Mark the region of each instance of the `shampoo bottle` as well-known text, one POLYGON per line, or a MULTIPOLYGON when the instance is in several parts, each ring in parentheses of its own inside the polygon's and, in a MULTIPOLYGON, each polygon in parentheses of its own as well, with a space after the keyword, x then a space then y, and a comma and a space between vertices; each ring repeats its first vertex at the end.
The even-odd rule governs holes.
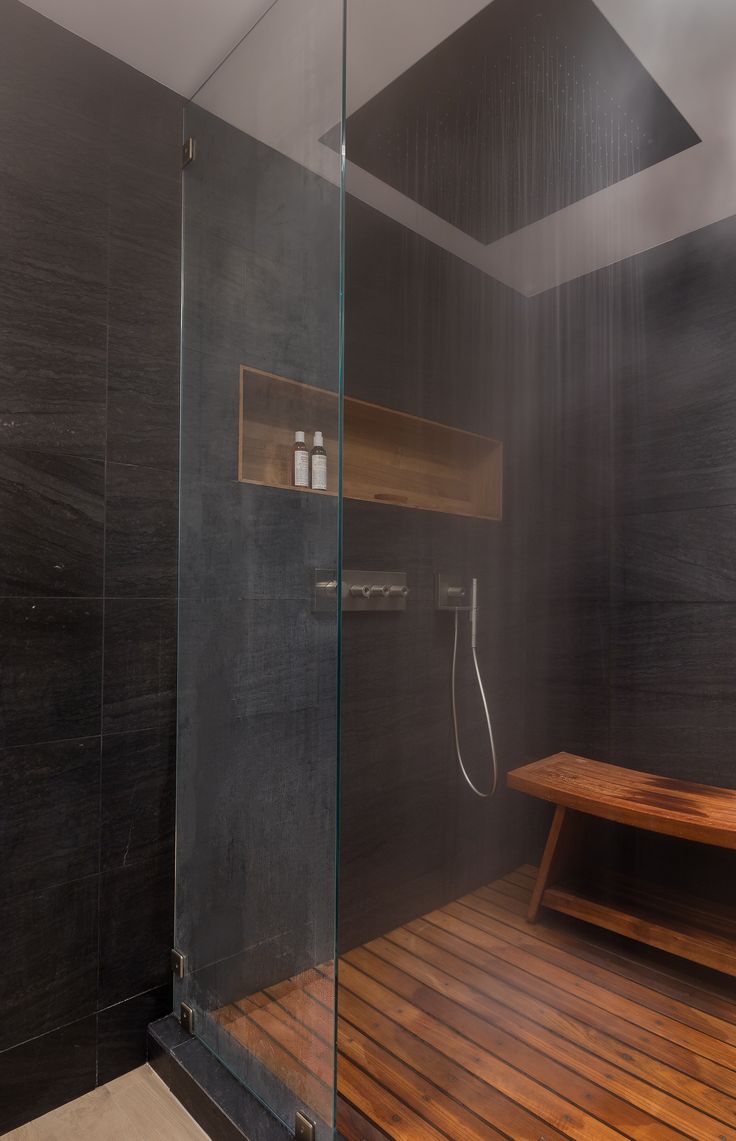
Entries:
POLYGON ((305 440, 305 434, 302 430, 295 432, 295 440, 293 448, 292 477, 294 487, 309 487, 309 475, 310 459, 305 440))
POLYGON ((314 435, 314 443, 311 452, 311 485, 314 490, 327 490, 327 455, 324 447, 322 432, 316 431, 314 435))

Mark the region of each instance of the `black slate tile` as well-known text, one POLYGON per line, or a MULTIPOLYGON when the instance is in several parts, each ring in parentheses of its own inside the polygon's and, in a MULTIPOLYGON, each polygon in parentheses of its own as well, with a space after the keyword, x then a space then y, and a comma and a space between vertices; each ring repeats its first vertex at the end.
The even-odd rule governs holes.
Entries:
POLYGON ((176 595, 177 583, 178 506, 178 483, 175 471, 143 468, 108 463, 106 488, 107 502, 105 529, 105 591, 108 596, 163 597, 176 595))
POLYGON ((246 718, 266 713, 286 713, 317 706, 320 699, 321 676, 325 665, 318 651, 320 628, 326 624, 335 629, 330 615, 314 615, 307 600, 258 599, 236 601, 224 599, 180 602, 180 667, 179 688, 182 707, 193 718, 202 718, 203 725, 236 724, 246 718))
POLYGON ((101 461, 67 456, 5 449, 0 452, 0 513, 3 519, 4 538, 0 556, 0 595, 96 596, 102 592, 105 465, 101 461))
POLYGON ((241 354, 237 352, 207 355, 188 349, 183 353, 182 364, 181 412, 181 474, 209 481, 235 481, 238 476, 238 428, 241 354))
POLYGON ((83 331, 58 324, 35 309, 35 321, 16 320, 19 311, 13 306, 8 306, 3 317, 0 303, 0 330, 4 350, 0 359, 0 442, 5 446, 99 458, 104 458, 105 415, 106 337, 102 326, 83 331))
MULTIPOLYGON (((44 76, 40 68, 41 42, 37 32, 26 29, 23 46, 14 48, 26 56, 15 60, 27 72, 22 80, 12 74, 14 64, 0 69, 0 135, 3 146, 0 155, 0 169, 6 179, 18 180, 26 186, 31 200, 40 200, 44 195, 52 209, 64 204, 69 210, 69 219, 79 218, 79 212, 92 203, 104 208, 108 190, 109 141, 105 126, 87 112, 97 110, 101 102, 99 97, 83 106, 63 106, 62 82, 54 82, 50 75, 44 76)), ((56 55, 59 60, 64 56, 60 41, 66 40, 70 54, 65 62, 69 63, 83 41, 46 21, 56 38, 56 55)), ((8 24, 6 3, 3 12, 4 23, 3 54, 13 50, 13 34, 8 24)), ((84 44, 86 58, 90 62, 89 45, 84 44)), ((92 78, 91 69, 87 68, 85 81, 92 78)), ((28 22, 34 20, 34 15, 23 18, 28 22)), ((78 79, 69 74, 72 83, 78 79)))
POLYGON ((139 168, 112 157, 110 176, 110 245, 109 314, 111 323, 135 327, 138 332, 152 332, 178 325, 180 311, 181 257, 181 191, 179 179, 158 178, 149 170, 143 175, 139 168))
POLYGON ((149 167, 145 172, 123 160, 113 159, 111 174, 110 319, 108 431, 109 457, 112 461, 154 467, 176 468, 178 452, 178 423, 181 207, 180 178, 160 177, 149 167))
POLYGON ((74 211, 80 208, 75 198, 68 204, 60 193, 53 204, 18 180, 5 179, 1 195, 3 209, 0 224, 0 242, 4 254, 0 269, 0 322, 3 328, 11 328, 16 335, 32 331, 58 339, 100 346, 104 343, 106 312, 106 289, 108 262, 105 206, 89 200, 83 204, 84 213, 75 218, 74 211))
POLYGON ((615 522, 611 582, 614 599, 619 602, 736 602, 736 506, 724 506, 700 509, 619 516, 615 522))
POLYGON ((211 1136, 222 1141, 242 1141, 246 1137, 254 1141, 285 1141, 291 1135, 287 1129, 246 1086, 231 1073, 219 1058, 199 1040, 182 1034, 178 1021, 173 1015, 153 1025, 149 1038, 149 1063, 182 1104, 211 1136))
POLYGON ((458 561, 464 568, 463 552, 456 549, 458 535, 454 533, 436 564, 433 558, 438 531, 444 523, 444 517, 392 506, 346 500, 343 504, 343 566, 348 569, 383 570, 405 571, 410 592, 410 607, 435 610, 435 571, 451 573, 456 569, 458 561))
POLYGON ((109 373, 107 421, 108 459, 113 462, 177 470, 178 464, 179 440, 179 351, 177 319, 174 323, 151 331, 118 323, 111 324, 109 332, 109 373))
POLYGON ((3 837, 3 860, 0 866, 0 898, 8 899, 42 886, 46 887, 97 873, 99 856, 100 752, 99 737, 0 750, 0 785, 4 789, 0 807, 0 833, 3 837))
POLYGON ((511 337, 506 333, 511 304, 510 292, 470 265, 448 254, 349 195, 346 200, 346 255, 347 273, 345 339, 346 381, 348 395, 397 408, 416 415, 495 436, 502 435, 501 420, 503 414, 507 349, 511 337))
MULTIPOLYGON (((449 678, 452 637, 452 617, 409 608, 405 613, 380 615, 344 614, 342 625, 341 741, 340 748, 341 887, 341 946, 353 945, 432 909, 448 898, 453 859, 451 827, 460 786, 452 754, 449 678)), ((466 760, 475 773, 476 754, 466 737, 466 760)), ((458 688, 464 693, 464 678, 458 688)))
POLYGON ((181 497, 181 594, 193 598, 260 598, 311 599, 313 592, 313 568, 336 568, 338 535, 338 499, 298 494, 278 489, 257 487, 236 482, 211 482, 185 475, 181 497))
POLYGON ((2 647, 3 686, 0 695, 0 743, 5 746, 96 735, 100 729, 102 610, 99 600, 55 599, 7 599, 0 599, 0 643, 2 647))
POLYGON ((0 1133, 10 1131, 94 1089, 96 1084, 96 1017, 92 1015, 33 1039, 0 1054, 0 1133))
POLYGON ((180 195, 181 189, 181 152, 183 111, 186 101, 178 94, 119 60, 107 56, 110 91, 110 133, 114 153, 124 161, 140 169, 142 181, 147 177, 168 178, 176 183, 180 195))
POLYGON ((98 1085, 102 1085, 127 1072, 145 1063, 147 1058, 147 1029, 149 1024, 170 1014, 172 1010, 172 988, 170 980, 167 984, 145 993, 126 1000, 99 1012, 97 1018, 98 1054, 98 1085))
POLYGON ((650 603, 616 607, 612 612, 611 629, 612 667, 612 758, 623 764, 684 779, 730 787, 734 784, 732 758, 736 740, 736 701, 733 684, 734 671, 732 648, 736 634, 736 605, 728 603, 650 603))
POLYGON ((339 195, 335 186, 252 136, 246 134, 199 106, 192 104, 187 107, 187 132, 198 138, 198 163, 187 172, 187 222, 192 230, 215 237, 231 245, 245 247, 282 263, 299 266, 319 251, 324 251, 328 263, 339 257, 339 195))
POLYGON ((94 1011, 96 1007, 98 934, 97 916, 98 879, 93 877, 5 899, 0 905, 2 927, 5 943, 4 965, 0 981, 0 996, 3 1012, 3 1024, 0 1030, 0 1049, 5 1049, 94 1011))
POLYGON ((12 5, 13 11, 4 10, 3 48, 14 58, 1 72, 0 86, 8 83, 19 66, 32 88, 24 99, 12 85, 0 101, 0 234, 4 256, 0 274, 0 333, 4 345, 0 370, 0 439, 35 450, 60 449, 76 455, 103 455, 104 429, 108 251, 107 214, 108 169, 107 141, 90 119, 60 109, 60 95, 46 73, 34 70, 51 28, 68 40, 75 55, 74 38, 21 5, 12 5), (25 47, 12 49, 15 39, 25 47))
POLYGON ((731 651, 736 635, 736 605, 728 603, 699 604, 674 603, 631 604, 613 608, 611 615, 612 680, 615 684, 639 692, 668 692, 682 696, 730 698, 733 690, 733 656, 731 651))
POLYGON ((177 1014, 173 1013, 156 1021, 149 1025, 149 1059, 154 1055, 171 1054, 185 1042, 190 1040, 191 1036, 182 1027, 177 1014))
POLYGON ((730 218, 662 246, 637 259, 641 302, 637 325, 632 323, 623 329, 622 344, 628 345, 614 392, 616 419, 616 476, 618 509, 629 513, 681 510, 728 505, 736 502, 736 469, 732 444, 736 419, 736 398, 733 391, 731 363, 736 353, 732 306, 734 221, 730 218))
POLYGON ((712 696, 686 696, 666 691, 642 692, 633 687, 613 687, 610 695, 611 737, 610 758, 612 762, 643 771, 659 773, 672 778, 728 788, 736 787, 732 760, 736 746, 736 704, 732 699, 716 694, 712 696))
MULTIPOLYGON (((107 339, 105 281, 107 265, 104 245, 101 253, 94 244, 85 254, 79 254, 77 241, 70 242, 75 258, 55 234, 66 232, 62 213, 56 229, 37 251, 27 249, 19 220, 12 238, 3 234, 3 244, 17 246, 16 258, 8 258, 0 272, 0 333, 4 347, 0 378, 0 437, 3 443, 35 450, 60 449, 74 454, 102 456, 104 447, 105 363, 107 339)), ((34 216, 15 209, 26 227, 35 228, 34 216)))
POLYGON ((13 86, 17 98, 48 99, 59 116, 60 126, 65 115, 83 114, 101 126, 107 123, 109 116, 109 100, 107 93, 108 55, 54 22, 14 0, 4 4, 5 33, 0 57, 4 81, 13 86))
MULTIPOLYGON (((291 712, 285 709, 247 719, 183 707, 177 774, 177 812, 182 823, 177 843, 178 888, 177 911, 177 943, 186 949, 195 968, 248 951, 238 968, 240 986, 258 989, 268 982, 256 972, 262 968, 275 980, 275 971, 283 978, 321 960, 305 963, 305 956, 331 956, 334 924, 335 814, 334 802, 336 751, 334 736, 324 730, 330 715, 316 709, 291 712), (204 747, 208 764, 198 762, 204 747)), ((236 996, 217 992, 225 1002, 236 996)))
POLYGON ((175 710, 177 609, 175 600, 126 599, 107 599, 105 611, 104 697, 103 733, 116 733, 172 724, 175 710))
POLYGON ((57 342, 100 348, 106 344, 108 251, 105 204, 88 199, 84 216, 78 216, 79 206, 75 193, 58 188, 54 204, 18 179, 4 180, 2 194, 3 211, 0 232, 4 253, 0 271, 0 329, 11 328, 16 336, 32 334, 53 338, 57 342))
POLYGON ((170 980, 170 953, 173 935, 174 862, 173 853, 124 868, 102 873, 100 900, 100 964, 98 1006, 102 1008, 163 985, 170 980))
POLYGON ((207 233, 195 231, 188 243, 186 264, 187 284, 183 297, 183 348, 186 365, 190 352, 211 357, 224 356, 271 372, 333 390, 337 388, 339 359, 338 348, 339 287, 338 260, 331 264, 322 260, 322 251, 314 249, 312 258, 296 268, 241 247, 236 247, 207 233))
POLYGON ((625 513, 686 510, 727 505, 736 501, 736 463, 733 457, 733 437, 736 430, 736 403, 728 361, 736 355, 736 345, 715 347, 710 341, 701 355, 690 362, 688 374, 689 388, 684 384, 682 356, 669 362, 658 361, 635 388, 634 406, 620 417, 622 439, 617 449, 616 466, 616 494, 619 510, 625 513))
POLYGON ((660 604, 656 603, 616 607, 612 613, 612 752, 622 764, 698 782, 729 787, 734 786, 733 755, 736 739, 736 701, 733 684, 734 670, 732 646, 736 637, 736 606, 732 604, 660 604))
MULTIPOLYGON (((180 1065, 190 1080, 178 1082, 174 1080, 172 1087, 192 1114, 212 1136, 225 1141, 288 1141, 290 1131, 284 1123, 293 1117, 295 1109, 294 1093, 280 1081, 272 1069, 253 1056, 243 1056, 242 1050, 230 1040, 222 1040, 228 1063, 223 1065, 211 1050, 206 1049, 196 1037, 183 1044, 175 1052, 174 1061, 180 1065), (247 1068, 247 1082, 233 1080, 233 1070, 247 1068)), ((326 1141, 332 1132, 318 1119, 317 1126, 317 1141, 326 1141)), ((298 1100, 297 1105, 312 1119, 319 1117, 309 1105, 298 1100)))
POLYGON ((102 744, 102 791, 101 868, 106 871, 170 853, 173 845, 175 814, 176 740, 172 729, 162 728, 137 732, 106 735, 102 744))

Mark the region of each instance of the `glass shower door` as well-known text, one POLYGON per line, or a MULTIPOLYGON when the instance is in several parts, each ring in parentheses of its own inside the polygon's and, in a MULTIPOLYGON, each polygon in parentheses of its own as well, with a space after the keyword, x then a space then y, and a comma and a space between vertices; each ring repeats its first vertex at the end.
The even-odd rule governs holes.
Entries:
POLYGON ((314 1124, 317 1139, 333 1136, 334 956, 338 616, 336 585, 326 587, 315 605, 315 581, 336 584, 338 573, 340 426, 343 0, 277 0, 185 108, 184 138, 193 140, 194 157, 184 172, 184 203, 176 943, 184 961, 175 1001, 191 1011, 194 1033, 292 1130, 298 1113, 314 1124), (296 432, 305 432, 308 452, 320 431, 328 454, 325 486, 295 488, 292 451, 296 432))

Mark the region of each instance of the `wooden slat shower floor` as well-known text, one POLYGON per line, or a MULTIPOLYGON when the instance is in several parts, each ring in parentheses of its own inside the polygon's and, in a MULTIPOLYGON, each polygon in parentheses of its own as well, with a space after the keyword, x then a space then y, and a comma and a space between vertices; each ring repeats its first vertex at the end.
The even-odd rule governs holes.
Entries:
MULTIPOLYGON (((736 1141, 736 990, 732 980, 702 971, 547 914, 533 927, 524 918, 535 869, 527 866, 343 956, 339 970, 338 1082, 340 1131, 348 1141, 449 1139, 459 1141, 517 1138, 521 1141, 619 1141, 624 1138, 671 1141, 685 1137, 711 1141, 736 1141)), ((220 1022, 321 1117, 329 1121, 332 1077, 333 979, 326 968, 310 971, 217 1012, 220 1022)))

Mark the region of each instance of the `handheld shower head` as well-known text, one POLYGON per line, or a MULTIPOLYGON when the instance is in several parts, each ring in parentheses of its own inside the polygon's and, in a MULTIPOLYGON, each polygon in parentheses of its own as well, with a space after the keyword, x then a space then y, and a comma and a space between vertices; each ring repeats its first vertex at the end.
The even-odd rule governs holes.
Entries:
POLYGON ((474 652, 477 647, 477 627, 478 605, 477 599, 478 595, 477 582, 477 578, 472 578, 471 600, 470 611, 471 633, 471 647, 474 652))
POLYGON ((437 590, 437 604, 439 609, 448 609, 454 611, 454 631, 451 674, 451 693, 452 715, 455 749, 458 763, 464 779, 473 793, 482 798, 492 797, 497 789, 498 779, 498 765, 492 724, 477 656, 478 590, 478 580, 474 577, 471 581, 470 606, 466 605, 466 589, 454 581, 448 581, 450 576, 438 575, 437 590), (473 664, 487 728, 490 751, 491 783, 488 791, 483 791, 475 785, 465 766, 460 746, 456 696, 456 679, 459 631, 459 614, 460 610, 468 610, 471 628, 471 650, 473 664))

